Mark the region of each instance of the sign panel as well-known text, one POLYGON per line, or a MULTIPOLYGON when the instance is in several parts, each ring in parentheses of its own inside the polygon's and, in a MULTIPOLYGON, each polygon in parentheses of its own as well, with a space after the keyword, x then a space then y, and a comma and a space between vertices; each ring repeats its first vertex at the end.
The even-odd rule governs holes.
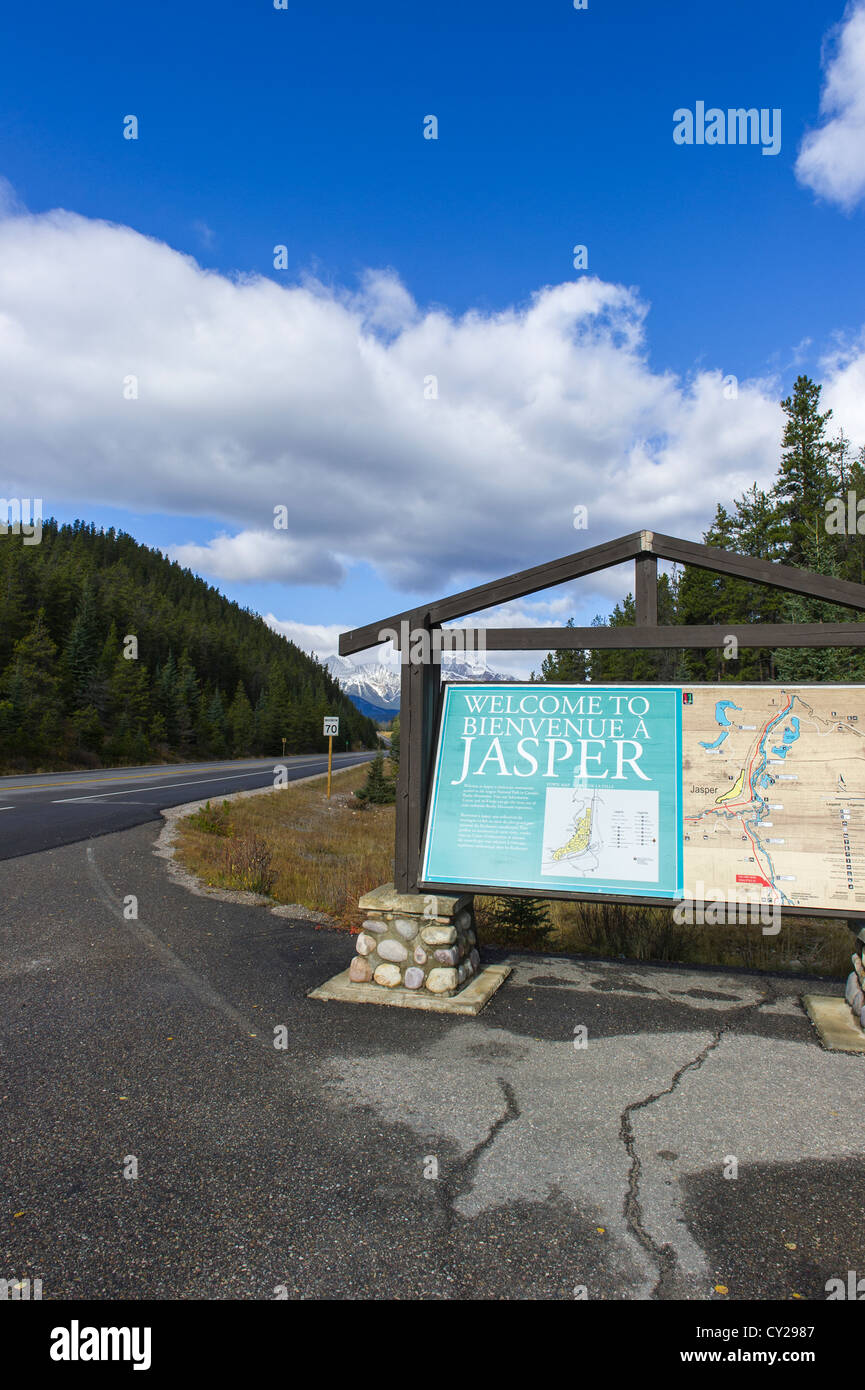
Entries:
POLYGON ((545 890, 674 897, 681 894, 681 694, 671 687, 596 687, 557 685, 458 685, 446 686, 421 872, 423 883, 499 886, 545 890))
POLYGON ((421 883, 556 892, 757 904, 855 913, 865 911, 865 689, 860 686, 578 686, 533 684, 446 685, 421 865, 421 883))
POLYGON ((332 736, 338 736, 339 730, 339 718, 334 716, 325 716, 323 722, 323 733, 325 737, 332 736))
POLYGON ((802 686, 721 685, 683 688, 683 784, 685 885, 689 897, 732 902, 765 901, 784 907, 865 912, 865 689, 861 686, 816 685, 802 686))

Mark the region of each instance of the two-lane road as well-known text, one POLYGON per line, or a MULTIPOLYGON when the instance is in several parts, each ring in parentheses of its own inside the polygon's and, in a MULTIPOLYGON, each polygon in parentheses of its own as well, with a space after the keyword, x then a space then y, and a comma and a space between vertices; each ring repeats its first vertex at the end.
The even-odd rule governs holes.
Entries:
MULTIPOLYGON (((262 788, 273 784, 275 767, 285 766, 290 781, 327 771, 327 755, 302 755, 283 759, 252 759, 110 769, 87 772, 28 775, 0 778, 0 859, 6 859, 124 830, 147 821, 159 820, 162 808, 206 798, 216 799, 240 790, 262 788)), ((334 770, 371 760, 373 752, 334 754, 334 770)))

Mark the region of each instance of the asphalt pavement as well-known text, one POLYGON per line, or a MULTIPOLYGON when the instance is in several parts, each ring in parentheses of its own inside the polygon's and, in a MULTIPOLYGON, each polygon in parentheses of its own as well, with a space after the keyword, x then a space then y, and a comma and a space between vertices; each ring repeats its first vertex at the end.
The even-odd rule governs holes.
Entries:
MULTIPOLYGON (((288 781, 312 775, 327 769, 327 755, 304 755, 279 759, 250 759, 65 773, 26 775, 0 778, 0 859, 23 855, 119 831, 147 821, 160 821, 160 809, 204 798, 218 798, 236 791, 273 785, 275 768, 285 766, 288 781)), ((373 758, 373 753, 335 753, 334 768, 342 768, 373 758)))
POLYGON ((486 960, 511 959, 515 972, 477 1019, 310 1000, 306 992, 346 966, 353 952, 346 934, 274 915, 267 908, 193 895, 154 856, 152 823, 108 834, 7 860, 0 865, 0 1277, 43 1280, 43 1299, 530 1298, 609 1300, 826 1299, 826 1281, 865 1271, 865 1235, 855 1202, 863 1176, 861 1097, 865 1058, 823 1051, 799 1002, 803 991, 840 992, 837 984, 735 972, 485 951, 486 960))

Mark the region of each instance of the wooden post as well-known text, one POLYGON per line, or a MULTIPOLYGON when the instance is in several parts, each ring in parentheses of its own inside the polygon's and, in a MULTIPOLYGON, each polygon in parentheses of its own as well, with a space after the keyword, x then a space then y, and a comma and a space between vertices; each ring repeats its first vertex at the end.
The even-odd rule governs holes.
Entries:
POLYGON ((653 553, 645 552, 635 558, 635 621, 638 626, 658 626, 658 587, 657 558, 653 553))
POLYGON ((394 882, 397 892, 408 893, 417 891, 419 859, 433 738, 433 726, 440 679, 440 661, 430 651, 428 660, 412 660, 412 636, 423 630, 428 634, 428 644, 431 648, 432 630, 427 610, 418 610, 411 614, 408 625, 409 639, 404 638, 401 650, 400 753, 396 799, 394 882))
POLYGON ((327 791, 327 799, 330 799, 331 795, 332 764, 333 746, 333 736, 329 734, 328 741, 329 745, 328 760, 327 791))

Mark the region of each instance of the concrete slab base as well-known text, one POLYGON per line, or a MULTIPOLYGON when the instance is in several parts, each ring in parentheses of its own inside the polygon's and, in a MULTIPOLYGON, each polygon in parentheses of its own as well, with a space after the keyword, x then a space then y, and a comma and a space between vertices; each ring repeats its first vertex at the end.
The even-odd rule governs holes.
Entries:
POLYGON ((851 1011, 844 998, 819 995, 803 996, 802 1001, 824 1047, 832 1051, 840 1052, 865 1053, 865 1032, 856 1024, 851 1011))
POLYGON ((456 994, 442 997, 429 993, 398 986, 389 989, 373 983, 361 984, 350 981, 347 969, 308 993, 309 998, 345 1002, 373 1004, 415 1009, 438 1013, 475 1016, 480 1012, 511 972, 511 966, 491 965, 485 968, 468 984, 456 994))

